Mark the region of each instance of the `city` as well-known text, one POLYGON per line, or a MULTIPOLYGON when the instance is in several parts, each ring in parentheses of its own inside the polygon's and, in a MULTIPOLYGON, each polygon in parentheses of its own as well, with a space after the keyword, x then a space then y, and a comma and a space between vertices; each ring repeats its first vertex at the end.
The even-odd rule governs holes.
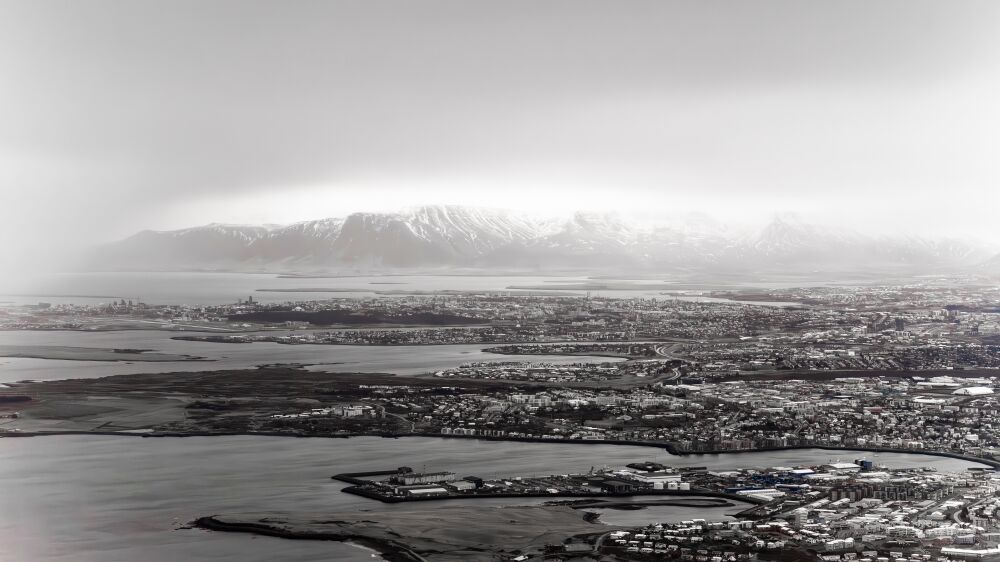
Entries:
MULTIPOLYGON (((481 346, 482 358, 407 376, 337 373, 301 365, 263 365, 251 370, 213 369, 211 378, 197 372, 9 383, 1 396, 7 436, 69 431, 151 436, 248 435, 357 438, 367 436, 657 447, 672 457, 547 477, 458 478, 446 464, 425 476, 411 469, 368 467, 364 477, 336 476, 351 485, 342 491, 389 503, 460 498, 578 497, 567 504, 579 512, 626 498, 632 509, 648 509, 646 496, 671 496, 657 505, 744 506, 720 520, 667 522, 538 546, 537 553, 556 558, 590 554, 624 559, 775 560, 803 557, 824 560, 954 560, 990 557, 1000 553, 999 476, 993 471, 1000 466, 1000 342, 995 287, 959 286, 942 280, 907 286, 826 287, 634 297, 499 294, 491 292, 260 303, 251 297, 216 306, 154 305, 123 300, 91 306, 45 304, 6 306, 0 313, 4 330, 112 332, 140 325, 184 346, 187 358, 201 360, 198 346, 312 346, 433 349, 437 346, 481 346), (709 467, 670 467, 669 458, 799 449, 854 460, 716 470, 709 467), (883 454, 928 455, 965 463, 966 470, 878 465, 883 454), (104 409, 91 413, 86 405, 99 398, 104 409), (367 474, 395 474, 383 484, 367 474)), ((6 356, 45 357, 41 352, 7 347, 6 356)), ((149 350, 114 349, 142 362, 149 350)))
POLYGON ((477 0, 0 0, 0 562, 1000 562, 1000 99, 1000 3, 996 0, 477 0))

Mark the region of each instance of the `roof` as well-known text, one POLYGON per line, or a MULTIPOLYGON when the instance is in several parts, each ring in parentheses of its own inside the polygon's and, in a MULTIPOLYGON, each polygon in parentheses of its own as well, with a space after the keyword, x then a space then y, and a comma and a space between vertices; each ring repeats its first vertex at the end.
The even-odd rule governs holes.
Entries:
POLYGON ((960 395, 982 395, 993 394, 993 389, 989 387, 975 386, 969 387, 961 388, 956 390, 951 394, 960 395))

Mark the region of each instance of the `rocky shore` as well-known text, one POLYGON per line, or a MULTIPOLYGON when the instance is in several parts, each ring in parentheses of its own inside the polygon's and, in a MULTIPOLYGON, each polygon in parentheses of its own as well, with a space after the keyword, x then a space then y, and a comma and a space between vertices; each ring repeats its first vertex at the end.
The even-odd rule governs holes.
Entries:
POLYGON ((196 519, 192 524, 196 527, 212 531, 246 533, 296 540, 326 540, 344 542, 352 542, 376 551, 381 557, 389 562, 420 562, 426 559, 394 540, 358 535, 332 527, 327 531, 300 531, 293 528, 286 528, 280 525, 245 521, 231 521, 215 516, 207 516, 196 519))
POLYGON ((485 562, 495 560, 499 557, 543 552, 549 545, 560 545, 569 537, 613 530, 613 526, 595 525, 594 517, 566 506, 442 506, 431 510, 404 510, 378 513, 377 522, 357 513, 331 513, 297 514, 277 513, 225 514, 202 517, 194 521, 195 526, 213 531, 250 533, 299 540, 349 541, 377 550, 382 557, 393 562, 485 562))

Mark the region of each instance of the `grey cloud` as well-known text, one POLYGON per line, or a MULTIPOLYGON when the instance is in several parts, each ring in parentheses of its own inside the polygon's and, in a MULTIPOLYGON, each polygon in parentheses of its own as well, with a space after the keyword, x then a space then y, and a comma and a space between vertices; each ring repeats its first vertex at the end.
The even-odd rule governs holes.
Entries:
POLYGON ((804 192, 821 200, 833 189, 905 193, 950 188, 969 193, 1000 178, 981 146, 1000 119, 989 100, 1000 94, 1000 42, 995 33, 1000 7, 996 2, 864 1, 520 1, 325 2, 193 1, 166 2, 22 0, 0 5, 0 160, 15 163, 0 179, 5 196, 25 201, 32 220, 80 226, 87 236, 106 236, 117 219, 99 225, 73 218, 86 201, 115 200, 132 225, 141 219, 156 225, 158 206, 184 199, 245 194, 302 185, 332 184, 376 174, 405 186, 409 178, 510 176, 554 183, 617 183, 637 193, 670 185, 725 194, 753 188, 762 199, 804 192))

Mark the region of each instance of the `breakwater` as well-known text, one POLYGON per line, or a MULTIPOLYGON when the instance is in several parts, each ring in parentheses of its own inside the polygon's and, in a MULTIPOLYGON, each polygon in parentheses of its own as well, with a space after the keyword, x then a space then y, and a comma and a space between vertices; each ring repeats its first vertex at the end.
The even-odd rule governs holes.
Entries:
POLYGON ((593 492, 575 491, 540 492, 530 491, 480 493, 457 491, 448 492, 447 495, 423 496, 398 496, 385 493, 376 488, 365 485, 370 483, 367 478, 397 474, 397 470, 359 472, 336 474, 330 478, 351 484, 340 491, 386 503, 401 503, 421 501, 438 501, 458 499, 525 498, 590 498, 594 499, 657 496, 714 498, 758 504, 767 503, 762 500, 728 493, 698 488, 687 490, 665 490, 647 489, 622 492, 592 491, 593 492))
POLYGON ((247 533, 288 539, 305 540, 319 540, 343 542, 352 542, 376 550, 387 562, 427 562, 424 558, 401 543, 388 539, 384 539, 344 532, 329 531, 325 532, 308 532, 282 528, 262 523, 242 522, 230 522, 224 521, 215 516, 204 516, 193 521, 192 525, 199 528, 213 531, 247 533))

